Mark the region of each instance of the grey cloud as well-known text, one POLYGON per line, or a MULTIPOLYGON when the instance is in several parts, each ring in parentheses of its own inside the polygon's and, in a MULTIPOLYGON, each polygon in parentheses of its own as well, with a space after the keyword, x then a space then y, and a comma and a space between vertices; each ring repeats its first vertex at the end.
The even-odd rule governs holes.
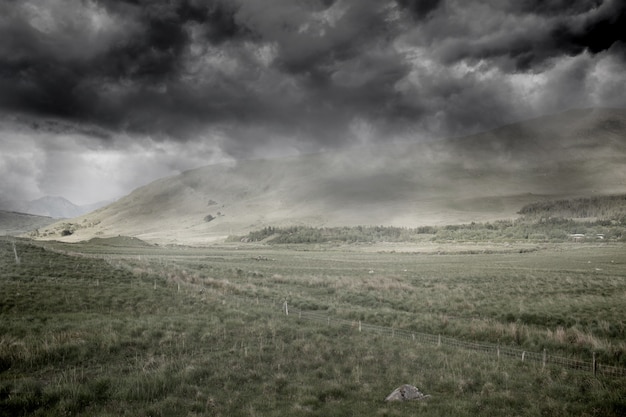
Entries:
POLYGON ((47 4, 28 3, 28 10, 15 4, 3 6, 6 12, 18 18, 3 25, 2 33, 14 33, 0 56, 0 105, 5 108, 76 121, 86 120, 110 129, 149 133, 187 140, 211 124, 268 124, 293 134, 336 138, 353 117, 384 113, 380 117, 393 117, 397 107, 393 84, 409 71, 399 55, 387 51, 382 59, 379 51, 387 49, 396 34, 395 23, 387 21, 390 4, 371 0, 357 2, 225 1, 111 1, 85 2, 57 0, 47 4), (201 75, 189 71, 193 50, 211 44, 221 51, 207 50, 202 58, 214 58, 216 52, 236 61, 240 71, 233 75, 225 71, 201 69, 201 75), (75 23, 68 17, 61 25, 58 21, 64 13, 80 7, 109 21, 111 35, 101 38, 92 35, 90 43, 75 43, 90 34, 90 28, 75 23), (276 54, 269 68, 260 67, 251 60, 243 44, 274 45, 276 54), (43 36, 29 23, 27 10, 51 17, 56 29, 43 36), (287 96, 257 87, 259 82, 272 80, 280 84, 291 76, 293 94, 287 96), (344 81, 350 77, 361 77, 361 70, 368 75, 358 83, 344 81), (318 121, 337 132, 320 131, 318 121), (67 50, 85 51, 81 54, 69 54, 67 50))
MULTIPOLYGON (((550 74, 561 60, 589 54, 600 59, 624 55, 624 12, 626 8, 621 1, 553 1, 367 0, 208 0, 126 0, 54 0, 1 3, 0 34, 5 41, 0 46, 0 107, 6 111, 16 111, 97 127, 96 137, 116 147, 115 135, 148 135, 156 140, 191 143, 209 132, 221 132, 229 138, 220 145, 229 152, 244 157, 266 146, 276 146, 277 136, 294 149, 339 146, 354 139, 354 125, 365 121, 373 137, 389 138, 419 132, 440 136, 489 128, 527 114, 532 109, 512 86, 509 77, 521 74, 550 74), (416 47, 424 54, 424 67, 409 56, 416 47)), ((595 66, 591 62, 577 69, 579 76, 564 77, 562 86, 550 82, 553 91, 567 93, 569 84, 586 80, 595 66)), ((557 112, 565 101, 537 99, 540 108, 557 112)), ((582 82, 579 101, 596 85, 582 82)))
POLYGON ((3 91, 1 104, 6 107, 43 115, 58 116, 75 120, 90 120, 114 127, 128 126, 123 115, 134 110, 124 106, 143 102, 131 94, 131 104, 120 100, 109 102, 101 90, 109 84, 131 87, 135 92, 144 90, 146 102, 151 100, 150 89, 161 83, 178 83, 182 67, 182 57, 190 43, 187 23, 194 22, 204 24, 204 37, 208 42, 221 43, 238 33, 231 8, 220 2, 109 2, 52 1, 48 4, 15 2, 2 6, 4 12, 14 19, 4 21, 0 32, 6 40, 0 59, 0 87, 3 91), (108 21, 113 26, 111 35, 107 35, 106 30, 95 30, 87 25, 75 23, 84 17, 108 21), (72 10, 81 9, 84 16, 72 10))
POLYGON ((333 87, 331 77, 338 67, 364 55, 373 47, 377 49, 387 46, 396 35, 394 24, 385 20, 389 12, 389 3, 372 0, 352 1, 340 1, 320 10, 302 6, 301 3, 287 0, 275 0, 263 2, 244 1, 236 18, 260 36, 263 41, 272 42, 277 46, 278 54, 273 65, 281 71, 298 76, 304 87, 310 89, 333 87))
POLYGON ((616 45, 621 49, 622 53, 626 50, 626 10, 626 3, 619 0, 607 0, 600 6, 591 10, 579 21, 575 19, 562 21, 555 27, 551 34, 559 45, 563 45, 564 49, 575 53, 582 49, 586 49, 593 53, 598 53, 606 50, 616 45))
POLYGON ((0 183, 0 192, 17 193, 21 180, 30 194, 61 189, 73 179, 85 184, 105 174, 112 179, 106 199, 159 176, 235 157, 250 157, 327 150, 355 143, 467 134, 570 107, 603 106, 626 106, 625 2, 616 0, 509 0, 46 0, 0 1, 0 110, 4 114, 22 113, 23 131, 0 120, 0 171, 5 183, 0 183), (65 158, 73 158, 74 165, 68 165, 65 158))
POLYGON ((615 47, 623 51, 626 46, 626 36, 622 28, 626 26, 626 4, 618 0, 589 1, 542 1, 529 0, 522 2, 493 2, 486 4, 452 1, 429 22, 417 31, 414 38, 417 43, 429 43, 444 64, 450 64, 464 60, 488 60, 510 72, 521 71, 541 71, 553 59, 581 54, 585 51, 595 54, 615 47))
POLYGON ((439 8, 443 0, 397 0, 397 3, 402 7, 409 10, 413 16, 417 20, 421 20, 428 17, 432 13, 439 8))
POLYGON ((586 12, 601 5, 605 0, 520 0, 518 1, 511 1, 508 6, 513 11, 524 14, 529 13, 543 15, 553 16, 574 15, 586 12))

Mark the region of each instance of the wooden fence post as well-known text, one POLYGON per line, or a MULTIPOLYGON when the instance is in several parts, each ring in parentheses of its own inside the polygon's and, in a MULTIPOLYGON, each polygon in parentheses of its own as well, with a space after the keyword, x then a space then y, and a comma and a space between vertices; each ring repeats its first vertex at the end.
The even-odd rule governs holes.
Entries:
POLYGON ((441 336, 439 333, 438 338, 437 346, 440 347, 441 347, 441 336))
POLYGON ((596 353, 594 350, 593 355, 593 361, 592 368, 594 377, 597 376, 597 364, 596 357, 596 353))
POLYGON ((358 323, 358 329, 360 333, 362 331, 362 327, 360 319, 358 323))
POLYGON ((522 354, 521 359, 523 363, 525 359, 525 351, 523 351, 522 354))
POLYGON ((283 306, 283 307, 286 315, 290 314, 288 312, 288 304, 286 299, 283 306))
POLYGON ((13 249, 15 258, 15 261, 16 265, 20 265, 20 259, 18 255, 15 243, 15 241, 13 241, 12 244, 13 249))

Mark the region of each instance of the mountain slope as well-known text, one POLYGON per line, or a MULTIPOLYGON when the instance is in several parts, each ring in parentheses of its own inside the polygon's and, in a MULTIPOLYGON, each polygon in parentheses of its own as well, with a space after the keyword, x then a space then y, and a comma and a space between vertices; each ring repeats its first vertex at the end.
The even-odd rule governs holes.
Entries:
POLYGON ((61 197, 46 196, 35 200, 24 203, 20 210, 21 211, 33 214, 58 218, 72 218, 86 213, 79 207, 66 199, 61 197))
POLYGON ((16 212, 0 210, 0 235, 18 235, 33 231, 39 228, 43 228, 55 222, 54 218, 16 212))
POLYGON ((79 206, 62 197, 56 196, 46 196, 35 200, 27 201, 14 201, 10 200, 0 201, 0 209, 8 211, 14 211, 22 213, 26 213, 38 216, 50 217, 58 219, 71 218, 83 215, 111 203, 105 201, 92 204, 79 206))
POLYGON ((523 205, 555 197, 565 198, 626 192, 626 109, 584 109, 530 120, 472 136, 424 143, 411 143, 355 148, 342 151, 271 160, 240 161, 232 165, 214 165, 186 172, 178 176, 162 179, 140 188, 115 203, 72 221, 54 224, 49 231, 57 239, 63 230, 74 233, 67 240, 82 240, 97 236, 128 235, 159 242, 202 243, 269 226, 305 225, 315 226, 374 225, 414 226, 430 224, 444 224, 512 218, 523 205))

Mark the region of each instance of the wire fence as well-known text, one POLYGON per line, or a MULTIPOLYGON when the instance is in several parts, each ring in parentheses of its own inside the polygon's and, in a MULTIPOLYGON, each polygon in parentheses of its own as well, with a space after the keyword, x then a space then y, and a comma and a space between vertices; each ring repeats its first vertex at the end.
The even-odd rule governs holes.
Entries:
MULTIPOLYGON (((545 348, 542 353, 517 349, 509 346, 486 343, 473 342, 440 335, 396 329, 392 327, 369 324, 358 320, 350 320, 334 317, 322 312, 301 310, 288 305, 287 301, 280 301, 276 298, 261 295, 237 294, 227 290, 218 297, 224 302, 236 302, 236 308, 248 305, 264 305, 272 309, 282 309, 283 314, 303 320, 310 321, 347 328, 358 333, 367 333, 421 343, 467 350, 497 356, 497 358, 507 358, 529 363, 541 364, 544 368, 548 365, 574 370, 591 373, 595 376, 614 377, 626 377, 626 368, 601 364, 596 358, 594 353, 591 361, 586 361, 557 356, 549 354, 545 348)), ((186 288, 192 287, 201 293, 206 289, 202 286, 185 283, 186 288)), ((182 288, 179 283, 178 292, 182 288)))
MULTIPOLYGON (((355 320, 340 319, 318 311, 308 311, 296 309, 284 302, 264 297, 236 294, 224 289, 223 296, 227 296, 230 301, 236 301, 237 305, 258 304, 268 304, 273 309, 282 307, 284 313, 292 317, 297 315, 299 319, 339 326, 363 333, 377 334, 386 337, 402 339, 416 342, 443 346, 495 355, 499 358, 508 358, 530 363, 539 363, 544 367, 549 364, 568 369, 576 370, 609 377, 626 377, 626 368, 601 364, 597 361, 594 353, 591 361, 585 361, 551 355, 545 349, 541 352, 533 352, 495 344, 472 342, 439 335, 417 332, 370 324, 355 320)), ((184 287, 203 293, 206 289, 203 285, 183 282, 184 287)), ((181 292, 181 282, 177 282, 177 292, 181 292)), ((153 284, 155 291, 157 287, 156 279, 153 284)), ((96 257, 91 255, 78 254, 78 255, 96 257)), ((98 280, 95 285, 100 285, 98 280)), ((18 258, 16 253, 16 263, 18 258)))
POLYGON ((592 373, 596 376, 600 375, 610 377, 626 377, 626 368, 600 364, 596 359, 595 352, 591 361, 584 361, 551 355, 545 350, 541 353, 517 349, 512 347, 493 344, 472 342, 439 335, 409 331, 364 323, 360 321, 335 318, 323 313, 312 311, 305 311, 292 308, 285 302, 283 306, 283 312, 292 317, 296 316, 301 320, 313 321, 347 328, 358 332, 376 334, 386 337, 402 339, 422 343, 468 350, 497 356, 499 358, 509 358, 531 363, 539 363, 543 367, 550 365, 555 365, 563 368, 592 373))

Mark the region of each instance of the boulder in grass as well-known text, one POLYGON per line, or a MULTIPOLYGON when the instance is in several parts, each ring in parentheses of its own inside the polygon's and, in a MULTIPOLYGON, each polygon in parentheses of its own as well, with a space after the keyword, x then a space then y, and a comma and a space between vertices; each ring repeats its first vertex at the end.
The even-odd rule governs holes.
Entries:
POLYGON ((386 397, 384 401, 401 401, 422 400, 430 397, 430 395, 426 395, 419 391, 416 387, 411 385, 406 384, 399 387, 386 397))

